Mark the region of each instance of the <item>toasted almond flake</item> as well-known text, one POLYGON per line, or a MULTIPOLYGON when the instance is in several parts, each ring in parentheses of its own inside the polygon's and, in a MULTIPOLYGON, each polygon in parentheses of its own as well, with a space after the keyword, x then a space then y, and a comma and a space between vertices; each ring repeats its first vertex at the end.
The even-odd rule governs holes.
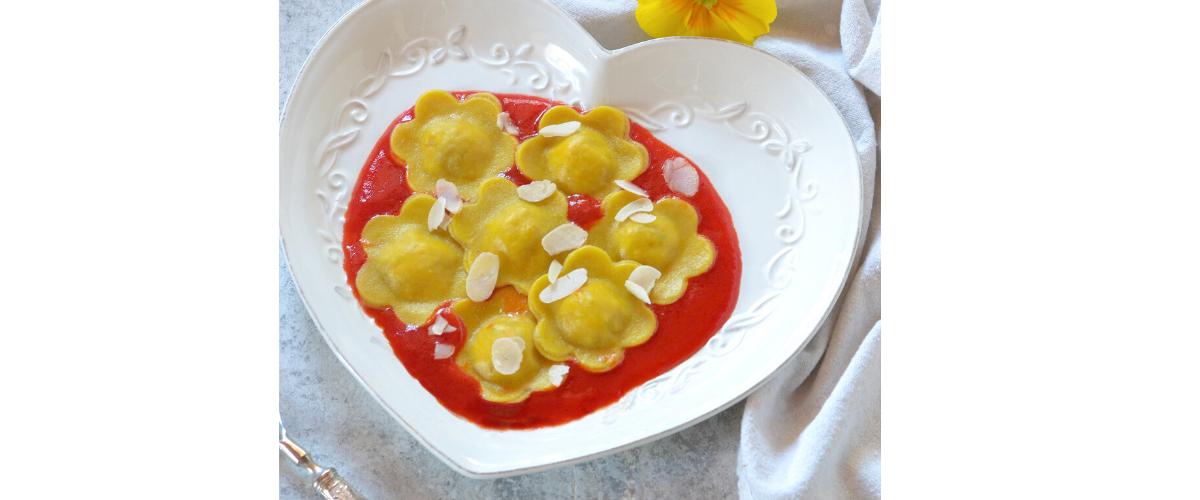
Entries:
POLYGON ((560 277, 555 283, 548 286, 539 293, 538 297, 541 302, 547 304, 552 303, 565 297, 576 291, 586 283, 587 277, 587 270, 584 268, 580 268, 560 277))
POLYGON ((539 130, 539 136, 546 137, 565 137, 575 132, 580 128, 581 124, 579 121, 572 121, 544 127, 539 130))
POLYGON ((647 198, 640 198, 621 208, 615 216, 615 221, 623 221, 634 213, 643 212, 648 212, 654 209, 654 204, 647 198))
POLYGON ((438 229, 445 219, 445 213, 446 199, 439 198, 434 203, 429 212, 427 222, 429 231, 433 232, 438 229))
POLYGON ((617 180, 613 182, 624 190, 628 191, 635 194, 643 197, 647 197, 648 195, 646 191, 631 182, 623 180, 617 180))
POLYGON ((431 335, 442 335, 448 326, 448 322, 443 316, 439 315, 429 329, 428 332, 431 335))
POLYGON ((497 372, 503 375, 510 375, 518 371, 523 360, 524 356, 525 342, 521 337, 502 337, 494 341, 491 351, 493 366, 497 372))
POLYGON ((550 283, 554 284, 562 270, 563 266, 558 260, 554 260, 550 265, 548 272, 548 278, 550 283))
POLYGON ((688 196, 692 196, 697 192, 699 185, 699 177, 695 167, 686 160, 679 157, 667 160, 663 165, 663 176, 669 188, 674 192, 688 196))
POLYGON ((632 272, 628 279, 648 292, 653 289, 655 283, 661 276, 661 272, 651 266, 645 265, 641 265, 632 272))
POLYGON ((446 200, 445 209, 453 214, 458 214, 461 210, 463 203, 460 195, 455 184, 440 178, 436 183, 435 190, 437 197, 446 200))
POLYGON ((583 246, 587 239, 588 235, 587 231, 572 223, 568 222, 559 226, 545 235, 541 241, 542 245, 546 252, 553 256, 568 250, 573 250, 583 246))
POLYGON ((452 344, 448 344, 436 343, 434 349, 434 359, 445 359, 450 357, 454 354, 455 348, 452 344))
POLYGON ((447 213, 442 222, 439 226, 439 229, 446 230, 447 230, 450 222, 451 222, 451 218, 449 214, 448 215, 447 213))
POLYGON ((516 135, 520 132, 512 122, 508 112, 502 112, 497 115, 497 127, 512 135, 516 135))
POLYGON ((629 216, 629 220, 631 220, 635 222, 644 224, 649 223, 655 220, 656 216, 652 214, 644 212, 640 212, 629 216))
POLYGON ((562 364, 550 366, 548 371, 549 379, 554 386, 560 386, 569 370, 569 366, 562 364))
POLYGON ((444 333, 449 333, 457 331, 457 328, 451 325, 445 326, 444 333))
POLYGON ((531 183, 517 188, 518 196, 523 200, 534 203, 544 200, 556 191, 556 185, 550 180, 533 181, 531 183))
POLYGON ((625 283, 625 288, 635 296, 642 301, 647 304, 651 303, 646 290, 639 285, 631 281, 627 280, 625 283))
POLYGON ((485 301, 491 296, 496 284, 498 277, 499 259, 497 255, 489 252, 482 252, 473 262, 467 276, 466 283, 466 291, 468 296, 472 301, 479 302, 485 301))

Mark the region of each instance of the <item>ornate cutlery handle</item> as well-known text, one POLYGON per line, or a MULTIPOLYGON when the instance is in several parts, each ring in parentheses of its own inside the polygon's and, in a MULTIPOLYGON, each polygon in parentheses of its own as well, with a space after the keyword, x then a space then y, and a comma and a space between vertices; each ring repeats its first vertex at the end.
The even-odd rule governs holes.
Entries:
POLYGON ((313 486, 319 491, 326 500, 368 500, 347 483, 333 468, 324 468, 314 462, 306 451, 287 437, 285 429, 280 421, 280 436, 279 445, 281 450, 297 465, 308 471, 313 482, 313 486))

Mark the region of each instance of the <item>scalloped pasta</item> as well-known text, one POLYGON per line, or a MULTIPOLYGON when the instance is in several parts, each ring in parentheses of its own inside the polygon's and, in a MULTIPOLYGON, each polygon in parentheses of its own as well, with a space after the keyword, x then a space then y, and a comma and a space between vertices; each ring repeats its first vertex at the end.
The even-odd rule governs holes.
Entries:
POLYGON ((517 165, 524 175, 535 180, 551 180, 566 194, 586 194, 599 199, 620 188, 612 181, 634 179, 647 169, 649 156, 644 146, 630 139, 630 124, 624 113, 614 108, 604 106, 595 108, 583 115, 568 106, 557 106, 545 111, 539 122, 539 129, 574 121, 580 122, 581 126, 574 132, 562 137, 533 137, 521 143, 516 154, 517 165))
POLYGON ((549 368, 553 365, 535 348, 533 336, 537 321, 528 309, 526 298, 510 286, 498 290, 485 302, 460 301, 452 307, 466 327, 466 338, 463 347, 455 359, 456 364, 466 373, 480 382, 481 395, 485 400, 498 403, 515 403, 525 400, 533 392, 555 388, 549 375, 549 368), (493 345, 499 338, 521 338, 524 345, 520 366, 513 374, 501 374, 494 366, 493 345))
POLYGON ((706 237, 697 234, 698 218, 694 208, 685 201, 674 198, 664 198, 655 202, 652 212, 644 212, 655 216, 651 222, 639 222, 631 218, 619 222, 614 218, 623 206, 642 198, 636 194, 619 190, 605 198, 601 204, 604 215, 590 230, 587 244, 602 248, 614 261, 632 261, 653 267, 662 273, 649 295, 653 304, 669 304, 679 299, 686 292, 688 279, 706 272, 715 262, 715 247, 706 237))
POLYGON ((632 262, 614 263, 602 249, 586 246, 569 253, 563 264, 563 274, 582 268, 587 270, 587 281, 578 290, 559 300, 546 304, 538 298, 539 293, 549 285, 549 278, 543 275, 534 284, 529 295, 529 308, 538 319, 534 340, 539 351, 548 359, 555 361, 575 360, 588 371, 601 372, 617 367, 624 358, 624 349, 642 344, 653 335, 657 327, 657 318, 646 305, 625 289, 624 284, 638 264, 632 262))
POLYGON ((467 249, 463 262, 467 268, 481 252, 489 252, 498 255, 500 262, 497 286, 512 285, 525 294, 538 277, 544 275, 553 257, 546 252, 541 243, 542 237, 567 221, 567 199, 561 192, 556 191, 539 202, 528 202, 518 197, 516 185, 502 177, 486 181, 480 189, 477 201, 464 206, 459 214, 449 224, 449 233, 467 249))
POLYGON ((440 229, 430 232, 426 225, 428 214, 436 200, 428 195, 418 194, 408 197, 397 216, 379 215, 368 221, 362 233, 362 242, 367 258, 354 281, 359 294, 366 305, 378 308, 390 307, 399 319, 408 324, 422 324, 442 303, 465 296, 466 271, 462 267, 463 251, 447 232, 440 229))
POLYGON ((437 179, 443 178, 455 184, 463 197, 474 198, 481 183, 512 167, 517 140, 496 125, 501 108, 500 101, 490 93, 475 93, 461 102, 450 93, 440 90, 425 92, 416 102, 413 119, 397 125, 392 132, 390 143, 395 158, 408 164, 408 184, 416 191, 434 192, 437 179))

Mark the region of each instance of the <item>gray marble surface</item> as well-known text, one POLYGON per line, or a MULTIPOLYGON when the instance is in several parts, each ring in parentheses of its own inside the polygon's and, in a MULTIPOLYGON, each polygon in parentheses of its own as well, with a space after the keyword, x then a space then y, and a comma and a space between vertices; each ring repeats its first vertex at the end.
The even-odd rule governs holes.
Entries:
MULTIPOLYGON (((686 498, 722 499, 736 497, 736 462, 743 402, 703 422, 661 440, 597 460, 545 472, 495 480, 470 479, 453 471, 420 445, 358 384, 325 343, 301 302, 281 250, 279 268, 279 400, 281 416, 291 438, 306 448, 320 464, 335 468, 370 499, 519 499, 634 498, 657 499, 686 498)), ((281 0, 279 26, 280 111, 305 59, 324 33, 359 1, 355 0, 281 0)), ((280 499, 318 499, 305 475, 280 455, 280 499)))

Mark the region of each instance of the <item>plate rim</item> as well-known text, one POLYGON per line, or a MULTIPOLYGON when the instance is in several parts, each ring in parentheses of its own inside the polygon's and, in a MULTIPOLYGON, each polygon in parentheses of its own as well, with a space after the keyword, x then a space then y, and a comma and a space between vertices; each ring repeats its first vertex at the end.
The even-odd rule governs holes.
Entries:
MULTIPOLYGON (((283 220, 279 221, 279 243, 284 255, 286 267, 306 311, 323 339, 339 361, 381 407, 427 450, 456 472, 475 479, 496 479, 554 469, 589 461, 630 449, 661 439, 691 427, 742 401, 772 380, 804 350, 829 319, 839 302, 860 257, 868 226, 863 219, 865 198, 861 155, 856 154, 854 176, 857 180, 857 217, 855 238, 848 262, 832 299, 805 338, 788 358, 765 377, 737 396, 707 412, 667 430, 612 448, 562 461, 492 472, 479 472, 470 470, 452 459, 409 425, 399 413, 380 398, 377 391, 350 365, 313 311, 307 296, 296 280, 287 243, 283 236, 283 220)), ((842 130, 852 145, 857 145, 846 118, 826 92, 798 68, 775 55, 753 46, 721 39, 691 36, 655 38, 611 50, 602 46, 593 35, 567 12, 549 0, 524 0, 547 6, 572 23, 586 38, 592 49, 607 59, 641 46, 666 43, 676 39, 696 40, 705 43, 720 43, 731 44, 755 51, 786 67, 808 82, 834 111, 842 123, 842 130)), ((368 5, 391 0, 364 0, 341 16, 328 28, 305 58, 290 87, 279 118, 279 136, 281 149, 285 122, 291 108, 296 88, 308 70, 315 55, 325 47, 334 33, 345 26, 345 21, 368 5)))

